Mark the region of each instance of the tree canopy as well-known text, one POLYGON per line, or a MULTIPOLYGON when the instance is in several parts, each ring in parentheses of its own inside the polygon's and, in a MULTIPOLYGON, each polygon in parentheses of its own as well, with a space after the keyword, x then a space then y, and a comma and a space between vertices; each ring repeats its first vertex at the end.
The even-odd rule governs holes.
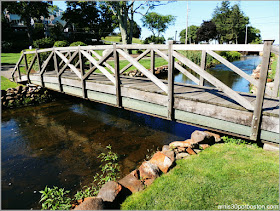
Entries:
POLYGON ((203 22, 199 28, 196 33, 197 37, 196 36, 197 41, 204 41, 209 42, 209 40, 217 38, 217 34, 218 35, 215 23, 214 23, 211 21, 203 21, 203 22))
MULTIPOLYGON (((192 25, 188 27, 188 43, 191 39, 191 43, 197 43, 197 37, 196 33, 199 28, 198 26, 192 25)), ((180 41, 181 43, 185 43, 186 31, 186 29, 184 29, 180 32, 179 36, 180 34, 180 41)))
POLYGON ((65 12, 63 15, 62 19, 74 25, 74 30, 77 32, 86 32, 92 36, 90 37, 98 40, 102 37, 105 37, 114 31, 114 26, 112 16, 112 12, 105 6, 94 1, 67 1, 67 7, 65 12))
POLYGON ((172 24, 174 24, 176 18, 174 17, 176 16, 168 15, 161 15, 155 12, 150 12, 152 13, 149 13, 142 18, 143 26, 149 28, 153 35, 154 36, 160 37, 161 33, 164 33, 168 27, 172 24))

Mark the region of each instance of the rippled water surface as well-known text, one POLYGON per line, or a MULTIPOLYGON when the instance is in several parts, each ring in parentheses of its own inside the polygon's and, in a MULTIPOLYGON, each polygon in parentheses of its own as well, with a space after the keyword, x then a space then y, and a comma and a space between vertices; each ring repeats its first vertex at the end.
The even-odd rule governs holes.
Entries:
POLYGON ((46 185, 63 187, 74 192, 92 181, 93 175, 98 171, 100 163, 97 157, 107 145, 111 144, 113 151, 120 155, 120 163, 122 175, 126 174, 137 167, 144 158, 153 151, 174 140, 185 140, 197 128, 128 111, 75 98, 66 98, 57 101, 41 105, 2 111, 1 138, 2 182, 2 209, 40 209, 38 202, 40 198, 40 192, 46 185))

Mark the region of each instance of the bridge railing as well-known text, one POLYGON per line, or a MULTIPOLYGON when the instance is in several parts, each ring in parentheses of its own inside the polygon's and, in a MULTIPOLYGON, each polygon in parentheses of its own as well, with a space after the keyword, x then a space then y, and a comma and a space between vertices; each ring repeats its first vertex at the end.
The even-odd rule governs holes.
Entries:
MULTIPOLYGON (((86 99, 86 91, 85 82, 97 69, 109 79, 116 88, 117 105, 121 107, 121 86, 120 75, 132 66, 136 68, 168 95, 168 118, 172 120, 174 113, 174 70, 175 68, 181 72, 195 83, 203 87, 205 79, 249 111, 254 111, 252 122, 252 139, 256 139, 257 133, 260 123, 262 108, 266 87, 270 56, 271 52, 275 53, 279 55, 279 49, 273 46, 273 41, 265 41, 264 44, 213 45, 205 44, 195 45, 173 45, 173 41, 169 41, 168 45, 158 45, 152 44, 146 45, 142 44, 116 45, 79 46, 75 47, 57 47, 32 51, 25 51, 21 56, 12 73, 12 77, 15 81, 15 72, 20 80, 21 79, 20 66, 21 61, 24 60, 27 77, 29 82, 32 68, 37 60, 37 71, 40 75, 42 84, 44 84, 43 77, 52 60, 54 70, 57 74, 60 91, 64 91, 61 82, 61 76, 67 68, 74 72, 81 81, 84 96, 86 99), (257 87, 257 99, 254 105, 239 93, 233 90, 205 70, 206 64, 206 56, 209 55, 221 62, 233 71, 257 87), (244 51, 263 52, 260 77, 258 81, 213 51, 244 51), (155 66, 155 54, 161 57, 168 62, 168 81, 167 85, 154 74, 155 66), (179 52, 182 51, 194 51, 202 51, 200 65, 196 64, 179 52), (149 55, 150 53, 151 65, 151 71, 145 68, 139 61, 149 55), (145 50, 136 58, 129 54, 127 50, 145 50), (121 69, 119 64, 120 57, 128 61, 128 65, 121 69), (49 54, 42 64, 40 54, 47 53, 49 54), (28 65, 27 58, 30 54, 34 56, 28 65), (197 74, 199 78, 192 74, 185 66, 189 68, 197 74), (107 62, 110 57, 114 62, 113 66, 107 62), (85 61, 89 62, 89 69, 85 68, 85 61), (97 51, 102 51, 102 56, 97 51), (176 60, 181 62, 174 62, 176 60)), ((274 85, 272 92, 266 93, 273 97, 277 97, 279 88, 279 63, 278 61, 274 85)))

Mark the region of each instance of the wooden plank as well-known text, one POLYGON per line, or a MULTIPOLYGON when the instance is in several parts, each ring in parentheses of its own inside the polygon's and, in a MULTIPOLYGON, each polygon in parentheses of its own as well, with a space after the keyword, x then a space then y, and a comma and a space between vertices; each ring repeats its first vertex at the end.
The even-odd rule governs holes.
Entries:
MULTIPOLYGON (((110 51, 104 56, 103 57, 104 59, 98 61, 98 62, 86 52, 82 50, 81 49, 82 54, 97 68, 114 84, 115 84, 115 79, 104 67, 100 66, 101 63, 111 55, 112 51, 110 51)), ((92 72, 93 71, 90 71, 86 73, 84 77, 88 77, 92 72)))
POLYGON ((48 63, 53 56, 54 52, 51 52, 47 59, 43 62, 42 69, 40 73, 40 74, 44 74, 45 71, 48 63))
MULTIPOLYGON (((201 62, 200 66, 204 71, 206 67, 206 52, 207 51, 203 50, 201 56, 201 62)), ((199 84, 200 86, 204 86, 204 79, 200 74, 200 80, 199 84)))
POLYGON ((206 52, 219 61, 232 70, 239 75, 247 80, 252 84, 257 87, 258 85, 258 84, 257 80, 253 78, 237 67, 222 57, 216 53, 210 50, 207 50, 206 52))
MULTIPOLYGON (((65 56, 67 58, 69 55, 70 54, 72 54, 68 51, 65 56)), ((64 60, 60 61, 59 66, 60 67, 63 63, 65 61, 62 61, 64 60)), ((70 55, 70 56, 71 56, 72 55, 70 55)))
POLYGON ((121 107, 122 106, 121 95, 120 78, 120 74, 119 70, 120 72, 119 63, 119 55, 116 48, 116 44, 114 42, 113 47, 114 63, 115 69, 114 74, 115 72, 115 80, 116 96, 116 103, 117 107, 121 107))
MULTIPOLYGON (((145 51, 136 58, 135 60, 138 61, 140 60, 147 55, 150 51, 148 48, 146 51, 145 51)), ((121 74, 126 71, 126 70, 132 66, 134 66, 130 63, 124 67, 120 72, 120 74, 121 74)))
POLYGON ((251 132, 250 139, 252 140, 256 140, 259 138, 260 134, 260 126, 262 115, 262 111, 263 103, 265 92, 267 78, 269 63, 270 59, 271 49, 273 42, 274 41, 264 41, 263 53, 261 66, 259 83, 257 91, 256 102, 253 116, 252 121, 251 129, 252 133, 251 132))
MULTIPOLYGON (((151 64, 150 68, 152 73, 155 74, 155 50, 154 52, 153 48, 151 48, 150 53, 151 57, 150 55, 151 60, 151 64)), ((151 43, 152 46, 154 43, 151 43)))
POLYGON ((26 72, 28 69, 28 64, 26 54, 26 52, 27 51, 23 50, 24 58, 25 66, 26 72))
POLYGON ((33 66, 34 65, 37 58, 35 54, 34 56, 30 64, 30 65, 27 70, 27 77, 29 84, 30 82, 30 72, 33 66))
MULTIPOLYGON (((116 73, 113 71, 115 71, 113 67, 106 62, 104 60, 103 64, 113 73, 116 73)), ((96 56, 100 61, 102 58, 99 54, 94 51, 90 50, 90 52, 96 56)), ((91 65, 93 64, 91 63, 90 63, 91 65)))
MULTIPOLYGON (((75 74, 81 79, 82 78, 81 74, 77 68, 73 65, 72 64, 68 64, 69 68, 73 71, 74 71, 75 74)), ((56 49, 55 53, 66 63, 68 62, 68 59, 62 54, 58 51, 56 49)))
MULTIPOLYGON (((75 51, 69 59, 64 65, 60 71, 59 70, 59 75, 60 75, 65 71, 68 66, 76 56, 78 53, 78 51, 75 51)), ((63 60, 62 60, 63 62, 65 61, 63 60)))
MULTIPOLYGON (((199 84, 199 79, 196 78, 196 77, 186 70, 181 66, 177 63, 174 64, 176 69, 177 69, 186 76, 190 79, 197 84, 199 84)), ((168 61, 168 56, 162 52, 156 49, 154 51, 163 58, 167 61, 168 61)))
POLYGON ((168 89, 167 91, 167 86, 164 84, 156 77, 143 66, 134 59, 129 55, 123 51, 119 49, 117 49, 118 52, 131 63, 147 77, 150 79, 159 87, 164 91, 167 93, 168 89))
POLYGON ((279 74, 279 69, 280 57, 278 54, 277 63, 276 71, 274 79, 274 84, 272 92, 272 96, 276 98, 278 96, 279 90, 279 79, 280 75, 279 74))
POLYGON ((207 44, 198 44, 200 45, 195 44, 191 44, 185 45, 177 44, 175 45, 174 46, 174 50, 196 50, 200 51, 203 50, 208 51, 206 50, 219 51, 253 51, 259 52, 263 50, 263 45, 261 44, 233 44, 235 45, 229 44, 215 44, 211 45, 207 44))
POLYGON ((177 52, 174 51, 173 54, 175 57, 189 67, 200 75, 202 75, 204 79, 205 79, 215 86, 215 87, 219 88, 231 98, 235 100, 237 102, 244 107, 249 110, 253 110, 254 109, 250 102, 245 99, 245 98, 241 96, 236 92, 231 89, 219 80, 201 68, 194 63, 177 52))
POLYGON ((83 96, 83 98, 87 98, 87 92, 85 88, 85 79, 83 79, 84 74, 85 76, 84 63, 83 58, 81 52, 80 47, 79 50, 79 60, 82 77, 81 80, 81 84, 83 96))
POLYGON ((171 120, 175 119, 174 118, 174 108, 173 110, 174 102, 174 65, 173 48, 173 41, 169 41, 168 46, 168 102, 167 107, 168 113, 167 118, 171 120))

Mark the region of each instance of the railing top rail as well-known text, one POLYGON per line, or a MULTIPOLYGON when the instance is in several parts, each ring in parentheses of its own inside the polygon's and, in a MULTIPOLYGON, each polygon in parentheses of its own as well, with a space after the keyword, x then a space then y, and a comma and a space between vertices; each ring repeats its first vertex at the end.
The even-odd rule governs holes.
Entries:
MULTIPOLYGON (((224 51, 250 51, 259 52, 263 50, 263 44, 208 44, 176 44, 172 46, 174 50, 201 50, 224 51)), ((168 50, 168 45, 162 44, 129 44, 125 45, 116 45, 116 48, 121 49, 149 49, 168 50)), ((56 47, 37 50, 37 53, 41 53, 51 51, 54 49, 58 51, 74 51, 78 50, 79 46, 71 46, 69 47, 56 47)), ((90 45, 88 46, 80 46, 80 49, 85 50, 101 50, 112 49, 114 45, 90 45)), ((272 52, 278 54, 279 56, 279 50, 277 46, 273 46, 272 51, 272 52)), ((36 53, 36 51, 25 51, 24 54, 32 54, 36 53)))

